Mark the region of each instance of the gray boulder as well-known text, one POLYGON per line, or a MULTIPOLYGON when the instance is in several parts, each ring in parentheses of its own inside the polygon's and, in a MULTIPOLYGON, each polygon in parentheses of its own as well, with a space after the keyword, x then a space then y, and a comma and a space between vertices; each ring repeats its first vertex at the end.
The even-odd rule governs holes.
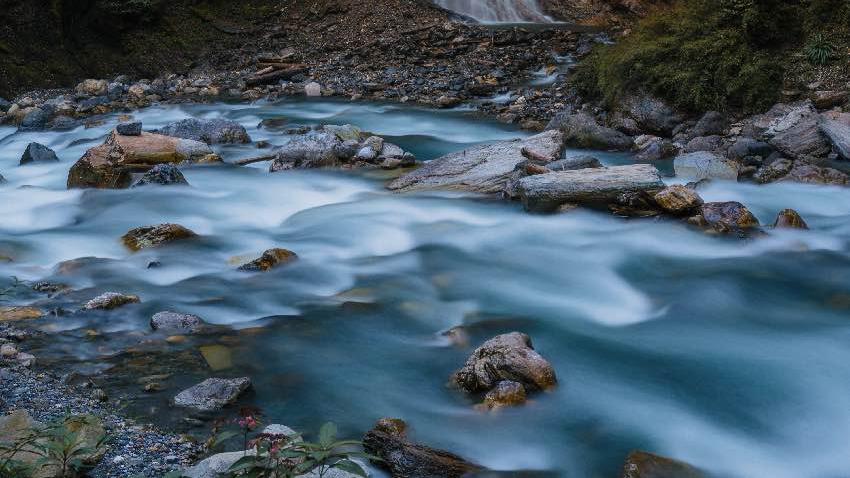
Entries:
POLYGON ((701 471, 686 463, 669 458, 641 451, 634 451, 629 454, 625 461, 621 478, 705 478, 708 476, 701 471))
POLYGON ((20 160, 20 165, 35 163, 58 162, 59 160, 55 152, 51 149, 39 143, 32 142, 28 145, 23 154, 20 160))
POLYGON ((682 117, 674 112, 675 111, 660 99, 645 95, 636 95, 630 97, 623 101, 621 106, 622 112, 625 116, 634 120, 641 129, 645 132, 666 136, 670 136, 678 124, 682 122, 682 117))
POLYGON ((500 193, 518 164, 526 160, 522 153, 524 147, 548 158, 559 158, 564 148, 564 136, 559 130, 550 130, 522 140, 505 141, 472 147, 428 162, 420 168, 396 179, 387 186, 390 190, 397 192, 406 192, 436 189, 455 190, 485 193, 500 193))
POLYGON ((647 135, 642 135, 635 138, 634 142, 635 156, 634 160, 641 161, 655 161, 669 158, 673 156, 678 152, 678 148, 670 141, 657 136, 647 135))
POLYGON ((153 315, 150 321, 150 325, 153 330, 164 330, 173 331, 192 332, 196 331, 204 325, 204 321, 200 317, 190 314, 186 314, 169 311, 162 311, 153 315))
POLYGON ((526 177, 520 180, 517 185, 518 194, 527 210, 538 212, 552 212, 565 204, 578 204, 605 205, 616 201, 619 196, 625 193, 652 192, 663 189, 664 184, 657 169, 653 165, 643 164, 617 166, 606 168, 592 168, 569 171, 560 171, 526 177))
POLYGON ((20 124, 20 129, 30 130, 41 129, 45 128, 50 119, 50 114, 42 108, 32 108, 24 117, 20 124))
POLYGON ((117 134, 125 136, 140 136, 142 132, 142 123, 139 121, 135 121, 131 122, 124 122, 117 125, 115 130, 117 134))
POLYGON ((500 382, 505 380, 519 382, 529 391, 546 390, 555 387, 557 383, 555 372, 551 364, 535 351, 529 336, 518 331, 494 337, 475 350, 462 368, 455 373, 451 380, 461 388, 470 393, 483 393, 491 390, 500 382))
POLYGON ((168 136, 205 142, 209 144, 249 143, 251 140, 245 128, 237 122, 223 119, 204 119, 190 118, 168 124, 157 132, 160 134, 168 136))
POLYGON ((276 156, 270 167, 270 172, 275 172, 303 168, 317 168, 338 166, 341 161, 350 157, 343 141, 333 133, 325 131, 315 131, 295 136, 277 151, 276 156))
POLYGON ((694 127, 690 131, 689 137, 692 138, 703 136, 723 135, 728 127, 729 125, 727 118, 723 114, 716 111, 709 111, 703 115, 694 127))
POLYGON ((701 136, 693 138, 685 145, 684 152, 689 153, 703 151, 715 151, 720 150, 723 146, 724 142, 722 137, 715 135, 711 136, 701 136))
POLYGON ((674 169, 676 176, 694 180, 709 179, 720 179, 737 180, 739 171, 739 164, 714 153, 706 151, 700 151, 698 152, 688 153, 677 156, 674 161, 674 169))
POLYGON ((632 138, 614 129, 600 125, 593 117, 585 113, 558 113, 547 126, 546 130, 557 129, 564 133, 564 140, 567 145, 581 148, 611 150, 626 151, 630 149, 633 143, 632 138))
POLYGON ((565 171, 589 168, 602 168, 602 163, 596 158, 589 155, 580 155, 551 162, 546 164, 545 167, 551 171, 565 171))
POLYGON ((190 408, 201 411, 212 411, 220 409, 232 403, 251 386, 251 380, 245 376, 240 378, 227 379, 219 378, 210 378, 179 393, 174 400, 175 405, 190 408))
POLYGON ((752 138, 744 137, 739 137, 727 150, 727 156, 732 159, 742 159, 748 156, 760 156, 765 159, 775 151, 769 144, 752 138))
POLYGON ((850 125, 832 119, 822 118, 819 125, 820 130, 828 139, 836 153, 844 159, 850 161, 850 125))
POLYGON ((130 187, 134 188, 153 184, 162 185, 188 185, 188 182, 178 168, 171 164, 159 164, 144 173, 145 174, 130 187))
POLYGON ((779 151, 794 159, 810 157, 823 157, 830 151, 830 145, 821 133, 819 125, 819 116, 813 105, 809 101, 781 108, 777 105, 767 114, 772 115, 764 134, 769 138, 768 142, 779 151))

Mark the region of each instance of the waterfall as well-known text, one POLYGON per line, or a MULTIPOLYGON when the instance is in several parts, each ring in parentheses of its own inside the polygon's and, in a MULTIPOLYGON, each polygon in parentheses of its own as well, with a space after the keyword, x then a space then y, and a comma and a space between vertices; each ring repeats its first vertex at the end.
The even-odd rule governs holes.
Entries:
POLYGON ((544 13, 537 0, 437 0, 436 3, 445 8, 470 17, 484 23, 524 23, 528 22, 545 23, 555 21, 544 13))

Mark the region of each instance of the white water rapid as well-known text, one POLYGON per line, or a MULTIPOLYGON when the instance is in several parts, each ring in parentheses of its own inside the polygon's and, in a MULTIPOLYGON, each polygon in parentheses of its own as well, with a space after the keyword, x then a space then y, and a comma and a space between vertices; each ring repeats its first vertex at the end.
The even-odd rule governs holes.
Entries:
POLYGON ((555 20, 546 15, 537 0, 437 0, 436 3, 445 8, 467 16, 484 23, 550 23, 555 20))

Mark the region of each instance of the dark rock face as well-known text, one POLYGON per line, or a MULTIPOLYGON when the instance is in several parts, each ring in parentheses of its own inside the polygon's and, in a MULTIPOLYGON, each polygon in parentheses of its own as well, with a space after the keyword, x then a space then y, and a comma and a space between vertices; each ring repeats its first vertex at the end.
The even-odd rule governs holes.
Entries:
POLYGON ((159 164, 148 171, 130 187, 134 188, 153 184, 166 186, 167 185, 188 185, 188 182, 178 168, 170 164, 159 164))
POLYGON ((774 223, 774 228, 795 229, 808 229, 808 226, 798 212, 792 209, 783 209, 778 215, 774 223))
POLYGON ((621 478, 707 478, 704 473, 688 464, 668 458, 640 451, 636 451, 629 454, 624 465, 623 472, 621 478))
POLYGON ((204 142, 210 144, 249 143, 251 140, 245 128, 237 122, 223 119, 215 119, 207 120, 203 119, 189 118, 169 124, 156 132, 163 135, 204 142))
POLYGON ((558 129, 564 133, 564 139, 567 145, 581 148, 626 151, 632 147, 633 142, 632 138, 614 129, 603 126, 597 123, 596 119, 585 113, 560 113, 551 120, 545 129, 558 129))
POLYGON ((389 470, 393 478, 460 478, 482 470, 482 467, 471 463, 459 456, 449 452, 428 447, 408 441, 406 434, 406 425, 403 421, 396 419, 382 419, 365 436, 363 440, 365 451, 384 460, 375 464, 389 470))
POLYGON ((204 322, 199 316, 168 311, 163 311, 153 315, 150 321, 150 325, 153 330, 162 330, 186 332, 193 332, 203 326, 204 322))
POLYGON ((520 383, 529 391, 547 390, 557 385, 557 381, 554 370, 550 363, 535 351, 528 335, 517 332, 513 332, 492 338, 474 351, 464 366, 454 374, 453 381, 462 389, 470 393, 480 393, 489 391, 502 381, 512 381, 520 383))
POLYGON ((133 122, 121 123, 117 125, 115 130, 117 134, 125 136, 140 136, 142 132, 142 123, 138 121, 133 122))
POLYGON ((293 252, 289 250, 280 248, 266 250, 259 259, 257 259, 239 267, 239 270, 250 272, 260 272, 267 271, 275 267, 293 262, 297 259, 297 255, 293 252))
POLYGON ((175 405, 190 408, 201 411, 212 411, 220 409, 236 401, 239 396, 251 387, 251 380, 245 377, 230 379, 210 378, 179 393, 174 400, 175 405))
POLYGON ((133 251, 160 246, 174 241, 198 237, 194 232, 178 224, 160 224, 162 225, 149 226, 132 229, 122 237, 122 241, 127 247, 133 251))
POLYGON ((55 152, 51 149, 39 143, 32 142, 28 145, 20 160, 20 164, 23 165, 32 163, 53 162, 58 162, 59 160, 55 152))

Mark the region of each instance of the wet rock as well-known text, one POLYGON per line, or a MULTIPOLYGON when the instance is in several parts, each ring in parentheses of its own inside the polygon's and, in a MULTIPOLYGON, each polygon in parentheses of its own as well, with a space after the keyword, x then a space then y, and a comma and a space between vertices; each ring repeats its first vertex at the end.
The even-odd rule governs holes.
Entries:
POLYGON ((557 129, 564 133, 564 140, 567 145, 581 148, 626 151, 632 148, 633 142, 632 138, 614 129, 600 125, 593 117, 585 113, 558 113, 547 126, 546 130, 557 129))
POLYGON ((850 125, 834 120, 828 119, 822 119, 819 126, 821 131, 828 139, 836 153, 845 160, 850 160, 850 125))
POLYGON ((386 418, 378 421, 375 427, 365 435, 363 440, 365 451, 382 459, 377 465, 388 470, 393 477, 416 478, 459 478, 483 470, 481 466, 468 462, 461 457, 449 452, 410 442, 406 435, 407 426, 402 420, 386 418))
POLYGON ((280 248, 273 248, 265 251, 262 256, 250 262, 239 267, 240 271, 256 272, 267 271, 275 267, 293 262, 297 259, 297 255, 293 252, 289 250, 280 248))
POLYGON ((26 148, 20 160, 20 164, 23 165, 33 163, 59 162, 59 160, 55 152, 51 149, 39 143, 31 142, 26 148))
POLYGON ((48 124, 48 128, 59 131, 71 130, 79 126, 80 122, 72 117, 61 115, 53 118, 48 124))
POLYGON ((0 323, 5 322, 14 322, 24 320, 29 320, 41 318, 44 314, 41 310, 33 307, 0 307, 0 323))
POLYGON ((199 317, 191 314, 187 314, 169 311, 162 311, 153 315, 150 321, 150 325, 153 330, 160 330, 172 332, 176 331, 193 332, 199 329, 204 325, 204 321, 199 317))
POLYGON ((754 176, 755 181, 762 184, 774 182, 788 175, 794 166, 794 162, 792 160, 785 158, 781 158, 764 166, 757 171, 754 176))
POLYGON ((161 164, 155 166, 146 173, 130 187, 134 188, 153 184, 160 185, 188 185, 188 182, 178 168, 170 164, 161 164))
POLYGON ((394 192, 408 192, 433 189, 458 190, 485 193, 498 193, 503 190, 516 166, 527 159, 522 154, 522 148, 529 148, 548 158, 559 158, 564 148, 564 135, 557 130, 552 130, 521 140, 506 141, 476 146, 429 161, 421 167, 391 182, 387 187, 394 192))
POLYGON ((129 136, 140 136, 142 132, 142 123, 139 121, 120 123, 117 125, 115 130, 118 135, 129 136))
POLYGON ((211 144, 249 143, 251 140, 245 128, 240 124, 234 121, 222 119, 202 119, 190 118, 168 124, 156 132, 167 136, 200 141, 211 144))
POLYGON ((798 212, 793 209, 783 209, 778 215, 774 223, 774 228, 797 229, 808 229, 808 226, 798 212))
POLYGON ((665 188, 654 196, 655 202, 661 209, 670 214, 677 215, 684 215, 694 211, 700 207, 704 202, 697 192, 690 188, 680 185, 674 185, 665 188))
POLYGON ((774 150, 770 145, 764 142, 756 140, 752 138, 744 137, 739 137, 727 150, 727 155, 729 158, 739 160, 749 156, 761 156, 762 158, 766 158, 772 154, 774 150))
POLYGON ((722 137, 715 135, 713 136, 703 136, 695 137, 686 144, 684 150, 685 153, 689 153, 703 151, 715 151, 720 150, 723 146, 724 142, 722 137))
POLYGON ((514 381, 505 380, 497 383, 495 387, 486 394, 484 398, 483 406, 488 409, 495 409, 521 405, 526 402, 526 391, 523 385, 514 381))
POLYGON ((505 380, 519 382, 529 391, 546 390, 554 387, 557 383, 555 372, 550 363, 537 353, 532 346, 531 339, 525 333, 513 332, 494 337, 475 350, 464 366, 453 375, 453 382, 468 393, 478 393, 490 391, 501 381, 505 380))
POLYGON ((108 94, 108 81, 104 80, 87 79, 76 86, 75 91, 79 96, 102 96, 108 94))
POLYGON ((20 124, 20 129, 25 130, 31 130, 44 129, 50 120, 50 113, 41 108, 33 108, 25 114, 20 124))
POLYGON ((562 204, 607 205, 615 201, 620 194, 632 192, 653 192, 665 188, 659 173, 654 166, 646 164, 627 165, 605 168, 593 168, 570 171, 560 171, 526 177, 518 181, 517 188, 518 195, 528 211, 541 212, 553 212, 562 204))
POLYGON ((697 469, 683 462, 641 451, 636 451, 629 454, 625 462, 621 478, 706 478, 706 475, 697 469))
POLYGON ((347 151, 342 140, 334 133, 327 131, 314 131, 295 136, 285 145, 278 150, 270 168, 270 172, 276 172, 294 169, 309 168, 335 167, 340 165, 356 152, 347 151))
POLYGON ((196 233, 178 224, 159 224, 161 225, 146 226, 133 229, 129 231, 122 238, 123 243, 130 249, 134 251, 138 251, 142 249, 155 247, 175 241, 197 237, 196 233))
POLYGON ((9 109, 12 105, 12 103, 7 100, 3 99, 5 98, 0 97, 0 112, 5 112, 9 110, 9 109))
POLYGON ((16 357, 18 354, 18 349, 13 345, 8 343, 0 345, 0 358, 8 359, 16 357))
POLYGON ((640 161, 655 161, 672 157, 677 153, 678 148, 670 141, 656 136, 648 135, 642 135, 635 138, 634 142, 635 154, 635 160, 640 161))
POLYGON ((720 232, 729 232, 755 228, 759 227, 759 222, 755 217, 743 204, 733 201, 727 202, 713 202, 703 204, 700 210, 700 216, 704 220, 706 225, 711 227, 720 232))
POLYGON ((135 295, 131 295, 114 292, 107 292, 90 300, 84 304, 83 309, 88 310, 111 310, 130 304, 141 302, 139 297, 135 295))
POLYGON ((236 401, 238 397, 248 389, 251 385, 251 380, 245 376, 240 378, 227 379, 219 378, 210 378, 181 392, 175 397, 174 402, 177 406, 192 408, 201 411, 212 411, 220 409, 236 401))
POLYGON ((65 284, 46 281, 40 281, 33 284, 32 289, 38 292, 45 293, 52 296, 60 292, 63 292, 69 290, 69 287, 65 284))
POLYGON ((709 111, 703 115, 690 132, 690 138, 717 135, 723 135, 726 131, 729 125, 727 118, 723 114, 716 111, 709 111))
POLYGON ((595 157, 587 155, 581 155, 558 160, 548 163, 544 166, 550 171, 567 171, 591 168, 599 168, 603 167, 602 163, 595 157))
POLYGON ((688 153, 677 156, 674 161, 674 169, 676 176, 692 180, 709 179, 718 179, 737 180, 739 172, 739 164, 714 153, 706 151, 688 153))
POLYGON ((634 120, 643 131, 664 136, 670 136, 673 130, 683 120, 669 106, 660 99, 644 95, 635 95, 624 100, 621 105, 622 112, 625 116, 634 120))
POLYGON ((778 179, 778 181, 789 181, 810 184, 819 184, 844 186, 850 184, 850 177, 846 174, 838 170, 800 162, 795 162, 788 174, 778 179))

